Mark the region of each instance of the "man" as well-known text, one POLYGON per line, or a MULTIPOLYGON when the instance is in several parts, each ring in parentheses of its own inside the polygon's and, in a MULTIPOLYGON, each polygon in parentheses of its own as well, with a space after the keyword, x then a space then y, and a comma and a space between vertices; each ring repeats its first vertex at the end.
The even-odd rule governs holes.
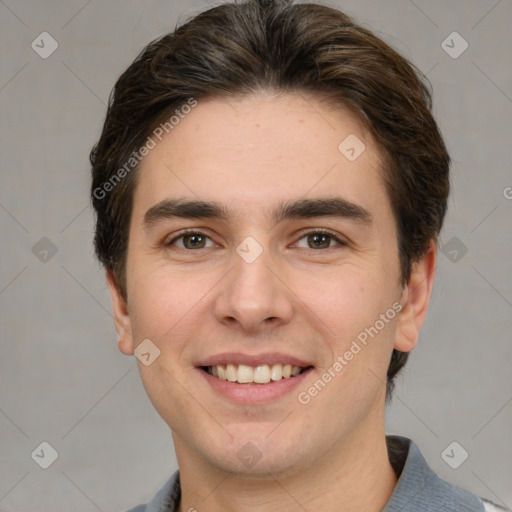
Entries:
POLYGON ((414 67, 378 38, 339 11, 319 5, 249 0, 239 4, 224 4, 204 12, 147 47, 116 83, 100 140, 90 155, 93 168, 92 199, 97 215, 95 242, 97 255, 106 268, 121 352, 136 356, 142 381, 153 405, 172 430, 179 470, 148 504, 132 511, 373 511, 483 511, 492 505, 439 479, 426 464, 414 442, 400 436, 385 436, 384 417, 394 378, 415 346, 426 315, 434 279, 437 237, 442 226, 449 189, 449 157, 431 111, 430 94, 414 67))

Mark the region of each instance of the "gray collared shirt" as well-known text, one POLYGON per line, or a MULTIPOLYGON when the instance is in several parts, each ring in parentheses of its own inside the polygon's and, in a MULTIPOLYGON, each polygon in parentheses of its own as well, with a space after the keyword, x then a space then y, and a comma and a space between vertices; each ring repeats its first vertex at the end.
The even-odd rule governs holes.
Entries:
MULTIPOLYGON (((399 478, 398 482, 393 493, 382 512, 486 512, 506 510, 467 491, 446 482, 438 477, 429 467, 415 443, 405 437, 395 436, 386 436, 390 460, 399 478)), ((147 505, 140 505, 127 512, 176 512, 180 501, 181 493, 179 469, 171 477, 147 505)))

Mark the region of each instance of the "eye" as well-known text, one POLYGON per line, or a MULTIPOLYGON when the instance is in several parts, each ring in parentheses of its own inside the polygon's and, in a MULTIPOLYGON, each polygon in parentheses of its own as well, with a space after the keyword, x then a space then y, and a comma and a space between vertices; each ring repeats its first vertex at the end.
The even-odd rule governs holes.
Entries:
POLYGON ((190 232, 185 232, 169 241, 165 243, 165 247, 176 245, 180 249, 188 250, 201 249, 207 248, 205 244, 207 240, 212 240, 208 236, 200 232, 192 231, 188 231, 190 232), (180 241, 183 243, 176 243, 180 241))
MULTIPOLYGON (((208 248, 214 245, 207 246, 206 243, 209 241, 213 243, 210 237, 203 233, 198 231, 187 231, 180 234, 164 244, 166 247, 175 246, 180 249, 185 250, 195 250, 208 248)), ((347 246, 347 243, 331 232, 324 230, 316 230, 305 233, 301 236, 298 243, 305 238, 307 247, 301 247, 307 249, 332 249, 332 241, 336 242, 340 246, 347 246)))
POLYGON ((323 230, 316 230, 304 234, 299 240, 306 239, 307 246, 306 249, 332 249, 331 242, 334 241, 338 243, 338 245, 345 246, 348 244, 343 241, 331 232, 323 230))

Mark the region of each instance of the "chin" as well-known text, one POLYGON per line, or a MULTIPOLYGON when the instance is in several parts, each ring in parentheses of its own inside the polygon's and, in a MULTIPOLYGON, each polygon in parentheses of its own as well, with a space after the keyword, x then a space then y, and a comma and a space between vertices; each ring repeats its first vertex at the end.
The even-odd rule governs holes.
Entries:
POLYGON ((266 480, 271 480, 270 474, 275 475, 280 475, 278 478, 290 475, 298 471, 298 467, 299 461, 291 460, 287 453, 262 453, 260 450, 261 455, 255 455, 254 460, 246 462, 239 460, 237 453, 224 454, 224 456, 211 458, 210 462, 216 467, 226 472, 242 477, 246 477, 261 480, 261 476, 266 480))
POLYGON ((240 433, 228 445, 217 442, 202 447, 210 453, 205 453, 205 457, 213 465, 221 470, 242 476, 267 477, 269 473, 274 474, 288 475, 299 470, 301 466, 307 467, 308 463, 305 459, 302 464, 300 458, 312 459, 304 456, 304 443, 298 440, 295 444, 287 431, 282 438, 277 435, 272 434, 268 437, 269 428, 259 437, 253 430, 248 436, 240 433), (217 445, 212 452, 212 446, 217 445))

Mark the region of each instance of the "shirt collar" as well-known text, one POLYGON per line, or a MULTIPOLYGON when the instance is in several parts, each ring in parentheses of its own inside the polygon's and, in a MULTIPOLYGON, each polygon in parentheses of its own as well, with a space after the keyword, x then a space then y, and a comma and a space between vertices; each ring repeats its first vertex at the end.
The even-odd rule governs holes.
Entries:
POLYGON ((394 491, 382 512, 404 512, 408 511, 423 512, 437 512, 441 509, 445 512, 484 512, 483 504, 478 497, 465 490, 445 482, 434 473, 425 460, 416 444, 409 439, 399 436, 386 436, 391 461, 393 452, 402 449, 406 456, 400 476, 394 491))

